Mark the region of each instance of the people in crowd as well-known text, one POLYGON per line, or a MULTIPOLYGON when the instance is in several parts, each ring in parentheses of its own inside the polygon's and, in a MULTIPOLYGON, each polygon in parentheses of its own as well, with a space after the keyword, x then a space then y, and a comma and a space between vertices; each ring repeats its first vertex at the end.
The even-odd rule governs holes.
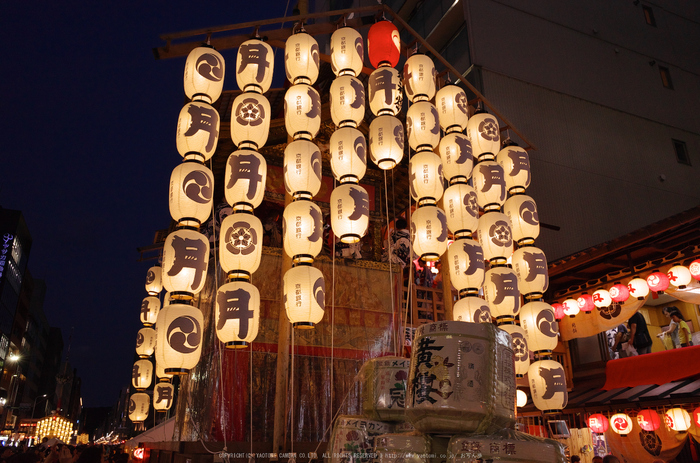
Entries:
POLYGON ((669 319, 669 323, 668 327, 664 330, 657 334, 657 336, 662 338, 668 336, 670 337, 672 344, 673 348, 680 348, 679 329, 679 324, 670 316, 673 312, 679 310, 674 306, 667 306, 663 310, 664 315, 669 319))
POLYGON ((638 311, 628 320, 628 324, 630 333, 628 344, 635 349, 638 355, 648 354, 651 350, 652 342, 644 316, 638 311))
POLYGON ((603 459, 603 463, 621 463, 618 457, 615 456, 611 454, 610 455, 606 455, 603 459))
POLYGON ((670 315, 673 322, 677 323, 678 328, 679 347, 687 347, 692 345, 692 334, 687 323, 683 318, 681 312, 677 309, 672 311, 670 315))

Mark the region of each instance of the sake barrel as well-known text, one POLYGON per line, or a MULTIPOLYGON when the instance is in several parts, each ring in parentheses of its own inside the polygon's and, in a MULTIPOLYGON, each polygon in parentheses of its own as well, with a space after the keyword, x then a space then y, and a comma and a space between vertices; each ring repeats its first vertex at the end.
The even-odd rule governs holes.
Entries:
POLYGON ((362 395, 363 403, 363 415, 374 420, 387 421, 405 421, 405 394, 410 364, 410 360, 399 357, 380 357, 369 361, 364 364, 361 371, 363 383, 362 395))
POLYGON ((420 326, 417 330, 412 353, 406 409, 407 418, 418 431, 425 433, 489 433, 513 425, 515 421, 515 392, 516 388, 513 356, 510 335, 490 324, 453 321, 444 321, 420 326))
POLYGON ((360 416, 339 416, 334 425, 327 451, 324 458, 327 463, 346 463, 350 461, 357 463, 369 463, 373 461, 373 453, 376 436, 392 432, 391 424, 370 420, 360 416))
POLYGON ((509 429, 505 429, 491 435, 453 436, 450 441, 448 450, 453 463, 470 463, 477 461, 519 462, 536 463, 568 463, 564 445, 552 439, 544 439, 509 429))
POLYGON ((375 458, 374 463, 430 463, 430 437, 417 433, 409 434, 387 434, 378 436, 375 440, 375 458))

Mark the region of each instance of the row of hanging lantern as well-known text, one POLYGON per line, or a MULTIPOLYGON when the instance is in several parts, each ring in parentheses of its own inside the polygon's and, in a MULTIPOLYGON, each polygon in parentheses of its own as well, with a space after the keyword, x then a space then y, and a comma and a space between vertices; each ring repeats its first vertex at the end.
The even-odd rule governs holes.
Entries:
MULTIPOLYGON (((636 417, 636 422, 643 431, 651 432, 659 429, 663 423, 670 429, 679 432, 685 432, 693 425, 700 427, 700 407, 696 408, 691 415, 688 411, 681 407, 675 407, 664 411, 662 418, 656 410, 650 409, 644 409, 637 412, 636 417)), ((608 418, 602 413, 591 414, 588 419, 588 427, 592 432, 600 434, 604 433, 609 429, 618 434, 625 436, 631 432, 633 427, 633 419, 627 413, 622 412, 613 414, 608 418)))

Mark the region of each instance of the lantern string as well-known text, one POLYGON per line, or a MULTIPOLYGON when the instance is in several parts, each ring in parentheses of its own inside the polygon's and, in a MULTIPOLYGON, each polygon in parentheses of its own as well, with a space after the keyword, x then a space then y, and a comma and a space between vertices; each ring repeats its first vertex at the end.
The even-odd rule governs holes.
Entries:
POLYGON ((294 459, 294 398, 295 356, 295 330, 296 329, 292 328, 291 333, 291 345, 292 349, 291 358, 291 375, 290 382, 291 380, 290 393, 290 427, 291 455, 294 459))
POLYGON ((392 241, 389 226, 388 191, 387 177, 386 170, 384 170, 385 204, 386 223, 387 231, 387 237, 389 252, 388 258, 389 266, 390 286, 392 290, 391 293, 392 324, 392 331, 394 354, 398 356, 396 338, 397 336, 395 301, 394 301, 396 293, 393 276, 393 248, 394 244, 392 241))
MULTIPOLYGON (((331 349, 330 372, 330 405, 329 409, 331 418, 331 425, 333 421, 333 413, 334 381, 334 351, 335 307, 336 302, 335 297, 335 283, 336 261, 336 236, 331 227, 332 243, 332 280, 331 323, 331 349)), ((336 187, 336 181, 334 178, 334 190, 336 187)))
MULTIPOLYGON (((408 326, 409 313, 410 311, 410 317, 411 327, 414 323, 412 305, 414 302, 412 295, 414 281, 414 273, 415 267, 413 263, 413 253, 412 244, 411 242, 410 257, 410 266, 408 274, 408 281, 406 295, 406 310, 404 320, 404 326, 408 326)), ((412 213, 412 206, 411 204, 412 198, 410 194, 408 196, 408 223, 412 225, 411 219, 412 213)), ((412 329, 409 335, 412 346, 414 334, 412 329)), ((410 167, 408 173, 410 179, 410 167)))
MULTIPOLYGON (((250 391, 249 399, 250 415, 250 452, 249 461, 252 461, 253 457, 253 341, 251 341, 250 344, 249 375, 250 391)), ((252 275, 251 277, 251 284, 252 282, 252 275)))

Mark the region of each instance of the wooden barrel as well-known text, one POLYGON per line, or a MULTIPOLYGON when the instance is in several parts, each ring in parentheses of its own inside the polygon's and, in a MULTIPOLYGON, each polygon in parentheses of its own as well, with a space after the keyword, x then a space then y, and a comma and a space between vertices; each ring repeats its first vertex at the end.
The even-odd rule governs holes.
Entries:
POLYGON ((431 446, 429 437, 415 432, 410 434, 387 434, 379 436, 375 439, 375 463, 430 463, 430 454, 431 446))
POLYGON ((502 430, 492 435, 453 436, 450 441, 448 450, 453 463, 470 463, 477 461, 518 462, 537 463, 568 463, 564 445, 552 439, 544 439, 512 430, 502 430))
POLYGON ((363 387, 362 391, 363 415, 374 420, 387 421, 405 421, 405 403, 406 389, 410 363, 409 359, 388 356, 370 360, 364 364, 361 371, 363 387))
POLYGON ((380 435, 390 433, 394 430, 391 424, 370 420, 360 416, 340 416, 336 419, 327 451, 324 456, 325 461, 329 463, 371 463, 374 458, 374 452, 375 438, 380 435))
POLYGON ((406 408, 407 417, 417 430, 424 433, 472 433, 489 434, 503 428, 512 427, 515 422, 515 397, 516 389, 513 353, 509 334, 490 324, 446 321, 422 325, 417 329, 413 347, 406 408))

